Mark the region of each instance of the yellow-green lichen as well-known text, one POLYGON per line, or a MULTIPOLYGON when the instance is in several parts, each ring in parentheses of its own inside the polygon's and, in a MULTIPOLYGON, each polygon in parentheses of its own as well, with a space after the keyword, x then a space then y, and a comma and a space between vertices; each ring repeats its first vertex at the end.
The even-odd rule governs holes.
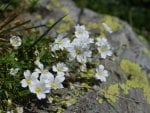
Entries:
POLYGON ((131 79, 126 81, 124 85, 124 88, 121 88, 125 90, 124 92, 128 93, 127 92, 126 90, 130 88, 139 88, 143 89, 143 93, 146 98, 147 98, 147 102, 150 103, 150 88, 148 80, 146 73, 142 71, 139 65, 128 60, 125 59, 121 61, 120 66, 122 70, 126 73, 131 75, 131 79))
POLYGON ((61 6, 60 2, 57 0, 50 0, 51 3, 52 1, 52 3, 55 7, 60 8, 61 6))
MULTIPOLYGON (((113 17, 108 15, 105 15, 102 19, 101 18, 99 22, 101 23, 105 22, 112 30, 113 31, 115 31, 121 28, 121 24, 119 22, 118 18, 113 17)), ((103 29, 105 30, 104 27, 103 29)), ((102 26, 102 25, 101 24, 101 26, 102 26)))
POLYGON ((41 20, 42 18, 43 17, 39 14, 36 14, 35 17, 37 20, 41 20))
POLYGON ((118 84, 114 84, 110 85, 107 89, 104 89, 100 90, 100 93, 106 98, 108 102, 113 103, 115 103, 118 99, 119 94, 120 96, 120 89, 118 84))
POLYGON ((77 101, 77 99, 75 98, 70 97, 72 96, 68 96, 62 101, 60 101, 60 104, 64 106, 68 107, 76 103, 77 101))
POLYGON ((62 7, 61 10, 65 13, 67 14, 71 12, 70 11, 67 7, 62 7))
POLYGON ((80 89, 75 89, 73 93, 76 97, 78 97, 85 94, 85 91, 80 89))
POLYGON ((96 99, 100 105, 101 104, 103 103, 103 99, 102 98, 98 98, 98 96, 96 99))
POLYGON ((60 23, 60 25, 58 27, 57 32, 59 33, 66 32, 70 30, 70 23, 60 23))
POLYGON ((48 25, 50 26, 55 23, 55 19, 52 18, 48 20, 48 25))
POLYGON ((101 18, 98 20, 94 22, 88 22, 88 25, 86 21, 82 20, 81 22, 86 25, 87 28, 90 29, 95 29, 99 30, 100 36, 101 37, 105 37, 106 30, 105 29, 102 24, 104 22, 110 27, 113 32, 116 31, 122 27, 122 25, 120 24, 118 19, 114 17, 108 15, 104 15, 106 16, 103 16, 103 18, 101 18))
POLYGON ((130 87, 125 84, 119 84, 120 88, 122 89, 124 94, 127 95, 129 92, 130 87))
POLYGON ((144 48, 144 52, 150 57, 150 50, 149 50, 146 48, 144 48))
POLYGON ((85 72, 80 73, 80 77, 89 79, 92 78, 93 78, 95 71, 94 69, 89 69, 85 72))
POLYGON ((126 59, 123 59, 120 64, 121 69, 125 72, 126 76, 130 76, 129 75, 132 77, 128 80, 125 80, 124 83, 116 83, 109 86, 108 87, 107 89, 101 89, 100 92, 107 100, 108 101, 112 103, 118 102, 117 101, 119 98, 121 93, 122 93, 126 95, 128 94, 130 89, 133 88, 143 89, 143 94, 146 98, 148 103, 150 104, 150 87, 146 73, 142 71, 141 67, 137 64, 126 59))
MULTIPOLYGON (((66 16, 63 20, 63 22, 62 20, 58 27, 57 32, 60 33, 70 31, 72 25, 73 27, 74 23, 74 22, 72 17, 68 15, 69 16, 66 16)), ((66 13, 65 12, 65 14, 66 14, 66 13)))

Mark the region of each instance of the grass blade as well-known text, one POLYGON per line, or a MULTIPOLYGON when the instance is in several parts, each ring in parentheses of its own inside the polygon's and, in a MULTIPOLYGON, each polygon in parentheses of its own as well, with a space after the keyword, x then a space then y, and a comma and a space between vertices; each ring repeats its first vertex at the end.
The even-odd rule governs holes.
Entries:
POLYGON ((34 46, 44 38, 44 36, 46 36, 51 29, 63 19, 66 15, 60 18, 50 27, 37 39, 30 47, 31 48, 34 46))
POLYGON ((28 30, 41 27, 48 27, 45 25, 38 25, 36 26, 30 27, 22 29, 16 30, 17 31, 28 30))
POLYGON ((0 29, 4 28, 6 26, 14 20, 18 15, 16 15, 14 16, 1 26, 0 25, 0 29))
POLYGON ((27 21, 26 21, 22 23, 15 26, 14 26, 2 31, 0 34, 3 34, 12 30, 19 27, 24 25, 30 22, 30 20, 29 20, 27 21))

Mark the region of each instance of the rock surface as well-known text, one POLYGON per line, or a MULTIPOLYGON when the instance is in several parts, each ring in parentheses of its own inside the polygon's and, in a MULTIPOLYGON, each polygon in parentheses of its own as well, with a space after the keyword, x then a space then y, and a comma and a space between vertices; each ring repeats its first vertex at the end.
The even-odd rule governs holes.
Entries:
MULTIPOLYGON (((148 82, 148 75, 150 75, 150 56, 148 51, 148 45, 137 37, 139 36, 135 34, 130 26, 124 22, 114 17, 111 17, 107 15, 101 15, 94 12, 88 9, 84 9, 82 10, 75 5, 71 0, 41 0, 40 7, 38 13, 28 14, 22 14, 28 18, 25 19, 32 19, 33 23, 40 24, 46 24, 46 23, 51 25, 57 19, 66 14, 67 14, 63 21, 59 23, 51 33, 51 35, 56 34, 56 30, 59 33, 70 30, 75 24, 80 23, 85 25, 91 31, 97 33, 97 35, 101 34, 103 30, 101 23, 105 22, 111 27, 114 32, 112 34, 106 33, 107 38, 108 38, 110 43, 113 47, 115 52, 114 59, 111 61, 106 61, 106 66, 110 71, 110 76, 108 80, 108 84, 105 85, 109 87, 112 84, 122 84, 118 87, 125 85, 128 89, 128 93, 125 94, 123 90, 126 90, 123 88, 120 90, 119 95, 115 95, 117 100, 114 102, 109 101, 107 97, 104 95, 98 90, 91 90, 87 92, 83 95, 79 97, 74 105, 70 106, 65 109, 64 113, 150 113, 150 103, 148 99, 150 94, 144 94, 143 91, 145 91, 147 86, 150 90, 149 84, 145 86, 145 84, 141 87, 139 86, 135 87, 132 85, 128 87, 126 81, 130 80, 129 76, 133 73, 126 73, 120 66, 122 60, 127 59, 133 63, 139 65, 141 69, 141 71, 145 73, 148 82), (97 100, 98 99, 104 100, 102 103, 97 100), (33 17, 40 17, 41 18, 35 18, 33 17)), ((50 105, 46 108, 36 108, 33 113, 46 113, 50 112, 46 109, 51 109, 50 105)), ((43 32, 43 30, 41 27, 40 31, 43 32)), ((139 83, 143 81, 139 79, 139 83)), ((130 82, 132 83, 132 78, 130 82)))

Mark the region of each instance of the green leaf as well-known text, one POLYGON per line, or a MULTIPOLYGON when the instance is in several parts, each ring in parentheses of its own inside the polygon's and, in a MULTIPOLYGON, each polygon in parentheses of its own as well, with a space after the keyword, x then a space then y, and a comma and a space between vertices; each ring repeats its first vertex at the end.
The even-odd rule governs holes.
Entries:
POLYGON ((4 91, 6 98, 8 98, 8 92, 6 91, 4 91))
POLYGON ((17 94, 19 94, 20 97, 21 95, 21 97, 26 95, 30 93, 29 90, 25 90, 21 91, 17 94))

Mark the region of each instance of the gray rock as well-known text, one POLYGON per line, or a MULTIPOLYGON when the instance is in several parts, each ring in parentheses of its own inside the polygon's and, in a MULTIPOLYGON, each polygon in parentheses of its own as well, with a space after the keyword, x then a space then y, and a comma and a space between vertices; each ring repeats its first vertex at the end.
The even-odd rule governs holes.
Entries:
MULTIPOLYGON (((137 34, 135 34, 131 27, 123 21, 119 20, 118 23, 121 27, 121 28, 115 31, 111 34, 106 34, 107 38, 108 38, 110 43, 113 47, 115 52, 115 60, 114 62, 108 61, 106 67, 111 71, 111 75, 108 80, 108 84, 120 82, 125 81, 124 75, 126 75, 126 73, 119 71, 120 67, 119 65, 121 60, 123 59, 127 59, 140 65, 142 69, 146 71, 148 76, 150 73, 150 58, 144 51, 145 48, 148 48, 148 44, 147 44, 139 39, 137 34), (120 79, 117 77, 120 76, 120 79), (123 75, 119 75, 123 73, 123 75)), ((146 98, 143 94, 142 89, 138 88, 136 89, 132 89, 132 87, 127 95, 126 95, 121 92, 117 102, 113 104, 113 103, 108 102, 108 100, 102 95, 97 91, 93 90, 93 91, 86 92, 83 96, 79 97, 76 104, 68 107, 65 109, 64 113, 150 113, 150 106, 147 102, 146 98), (100 105, 96 99, 98 97, 103 99, 103 103, 101 104, 100 105)), ((104 19, 105 15, 98 14, 88 9, 84 9, 82 10, 76 6, 72 0, 56 0, 61 4, 54 5, 53 1, 45 0, 41 0, 40 10, 39 8, 38 13, 38 14, 42 15, 42 19, 40 21, 35 19, 34 16, 37 15, 37 12, 32 14, 26 14, 22 15, 32 19, 34 24, 36 25, 43 24, 47 24, 50 18, 55 20, 62 16, 66 14, 66 12, 62 10, 64 8, 68 9, 69 13, 68 14, 73 21, 73 24, 68 24, 65 26, 70 25, 74 25, 78 22, 82 23, 88 26, 89 24, 94 23, 99 24, 100 22, 99 20, 104 19), (51 9, 46 9, 46 5, 50 5, 51 9)), ((62 23, 58 24, 55 28, 56 28, 56 30, 51 31, 50 35, 55 34, 55 33, 58 27, 64 22, 66 21, 62 21, 62 23)), ((97 27, 95 28, 88 28, 91 30, 95 29, 94 30, 95 32, 99 32, 101 30, 97 27)), ((39 109, 35 112, 40 113, 47 113, 45 110, 45 112, 40 109, 39 109)), ((41 34, 44 30, 45 29, 40 28, 41 34)), ((117 21, 113 20, 115 24, 115 22, 117 21)), ((114 19, 114 17, 111 18, 114 19)), ((48 108, 51 109, 51 107, 48 108)))

